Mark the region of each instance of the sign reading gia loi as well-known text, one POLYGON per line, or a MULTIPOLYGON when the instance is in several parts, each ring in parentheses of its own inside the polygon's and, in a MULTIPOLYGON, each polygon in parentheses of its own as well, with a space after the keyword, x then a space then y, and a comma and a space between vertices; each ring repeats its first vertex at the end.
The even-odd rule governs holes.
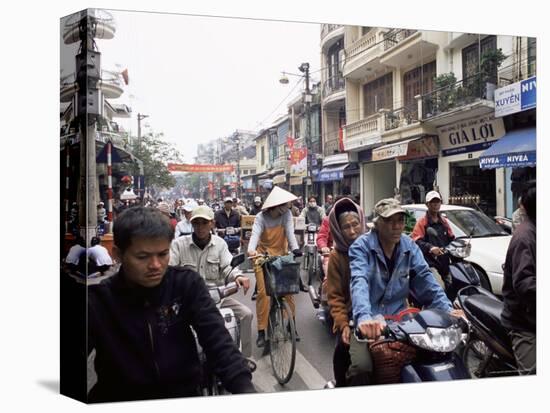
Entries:
POLYGON ((504 136, 505 132, 504 124, 502 118, 495 118, 492 116, 483 116, 475 118, 469 119, 437 128, 439 136, 440 145, 443 156, 449 156, 483 150, 491 146, 494 141, 504 136))

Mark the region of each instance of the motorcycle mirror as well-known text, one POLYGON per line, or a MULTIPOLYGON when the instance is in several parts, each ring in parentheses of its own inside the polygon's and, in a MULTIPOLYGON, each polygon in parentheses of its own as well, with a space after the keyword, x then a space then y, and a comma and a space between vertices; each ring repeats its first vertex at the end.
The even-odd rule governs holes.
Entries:
POLYGON ((234 268, 238 266, 244 262, 245 260, 245 255, 244 253, 240 253, 240 254, 235 255, 232 259, 230 264, 232 268, 234 268))

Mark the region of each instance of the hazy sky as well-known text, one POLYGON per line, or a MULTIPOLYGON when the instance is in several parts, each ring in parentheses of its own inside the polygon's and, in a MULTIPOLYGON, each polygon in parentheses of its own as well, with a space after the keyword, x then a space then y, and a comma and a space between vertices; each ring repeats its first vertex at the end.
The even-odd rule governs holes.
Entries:
MULTIPOLYGON (((286 104, 303 89, 303 82, 288 96, 300 78, 288 75, 290 83, 284 86, 278 82, 282 71, 300 74, 298 67, 302 62, 309 62, 313 79, 320 80, 320 24, 300 23, 133 12, 111 11, 116 21, 116 33, 113 39, 96 41, 102 56, 102 69, 119 70, 128 69, 130 81, 123 96, 110 102, 128 104, 133 109, 132 120, 114 119, 128 129, 137 134, 137 112, 149 115, 141 124, 148 124, 156 132, 164 132, 166 141, 175 142, 188 163, 195 156, 197 144, 228 135, 237 129, 257 131, 287 111, 286 104)), ((69 67, 75 61, 71 56, 69 67)))

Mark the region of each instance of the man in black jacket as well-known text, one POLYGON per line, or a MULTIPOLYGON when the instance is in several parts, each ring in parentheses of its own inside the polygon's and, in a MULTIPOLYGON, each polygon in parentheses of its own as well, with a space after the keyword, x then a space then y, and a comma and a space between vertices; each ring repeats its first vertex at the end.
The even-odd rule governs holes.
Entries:
POLYGON ((196 272, 178 267, 169 267, 170 245, 174 232, 169 220, 156 209, 137 207, 123 212, 114 223, 114 254, 121 263, 120 272, 98 285, 88 287, 88 353, 95 348, 95 369, 98 381, 89 394, 89 402, 99 402, 193 396, 198 396, 201 370, 196 343, 191 328, 195 331, 208 360, 208 365, 221 380, 225 388, 232 393, 255 392, 251 379, 251 372, 245 359, 235 346, 222 318, 201 277, 196 272))
POLYGON ((526 212, 526 217, 514 232, 509 245, 504 266, 504 278, 502 290, 504 306, 501 316, 502 323, 508 329, 520 374, 534 374, 536 370, 536 186, 531 186, 523 192, 521 199, 526 212))

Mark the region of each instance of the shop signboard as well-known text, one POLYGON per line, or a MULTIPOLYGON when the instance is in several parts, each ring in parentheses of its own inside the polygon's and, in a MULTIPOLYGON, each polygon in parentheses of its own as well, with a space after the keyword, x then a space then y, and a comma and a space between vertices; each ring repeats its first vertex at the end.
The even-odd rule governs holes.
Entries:
POLYGON ((294 186, 298 185, 302 185, 303 181, 303 177, 290 177, 289 184, 290 182, 290 185, 294 186))
POLYGON ((531 109, 536 107, 536 76, 532 77, 495 90, 495 117, 500 117, 511 114, 531 109))
POLYGON ((480 151, 490 147, 493 142, 504 136, 505 132, 504 124, 502 118, 495 118, 492 116, 488 115, 464 120, 437 128, 441 150, 443 156, 449 156, 472 152, 480 151))
POLYGON ((307 148, 301 148, 297 149, 294 149, 291 151, 290 174, 293 177, 303 177, 307 176, 307 148))

